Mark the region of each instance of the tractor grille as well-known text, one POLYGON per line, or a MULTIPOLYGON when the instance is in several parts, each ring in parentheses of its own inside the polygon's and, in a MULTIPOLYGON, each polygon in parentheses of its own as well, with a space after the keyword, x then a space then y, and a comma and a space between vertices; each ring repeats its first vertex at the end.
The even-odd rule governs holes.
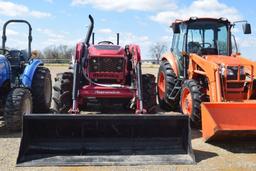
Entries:
MULTIPOLYGON (((243 70, 242 74, 240 70, 240 72, 239 74, 238 67, 236 66, 227 66, 228 72, 233 74, 229 75, 231 74, 227 75, 227 80, 231 80, 230 81, 234 80, 238 80, 238 76, 239 77, 240 77, 239 79, 241 80, 245 80, 246 78, 246 76, 243 70)), ((235 83, 227 83, 227 88, 243 88, 244 86, 244 82, 239 82, 235 83)), ((244 67, 241 66, 241 69, 244 70, 244 67)))
POLYGON ((89 71, 92 72, 123 72, 124 66, 124 62, 125 64, 124 58, 119 57, 121 58, 101 57, 94 57, 89 60, 89 71))

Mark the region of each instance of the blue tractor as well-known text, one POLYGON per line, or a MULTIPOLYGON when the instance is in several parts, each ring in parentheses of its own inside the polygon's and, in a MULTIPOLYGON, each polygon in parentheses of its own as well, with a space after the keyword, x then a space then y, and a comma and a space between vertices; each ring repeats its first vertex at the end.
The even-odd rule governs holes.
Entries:
POLYGON ((43 66, 43 62, 38 57, 37 52, 31 52, 32 32, 32 28, 29 22, 24 20, 9 20, 4 24, 3 28, 2 43, 2 47, 0 50, 0 107, 3 114, 4 121, 6 128, 10 131, 17 131, 21 130, 22 120, 22 116, 26 114, 33 113, 48 113, 51 103, 52 90, 51 75, 49 69, 43 66), (16 50, 6 48, 6 40, 7 42, 6 29, 7 25, 11 23, 22 23, 28 25, 29 30, 28 43, 28 50, 16 50))

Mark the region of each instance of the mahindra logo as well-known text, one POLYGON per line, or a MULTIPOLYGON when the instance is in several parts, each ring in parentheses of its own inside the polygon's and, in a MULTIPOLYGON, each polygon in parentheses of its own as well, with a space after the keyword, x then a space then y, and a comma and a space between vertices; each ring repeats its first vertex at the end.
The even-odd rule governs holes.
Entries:
POLYGON ((107 77, 118 78, 119 75, 111 73, 95 73, 94 72, 93 77, 107 77))
POLYGON ((96 90, 95 93, 98 94, 120 94, 120 92, 118 91, 108 91, 100 90, 96 90))

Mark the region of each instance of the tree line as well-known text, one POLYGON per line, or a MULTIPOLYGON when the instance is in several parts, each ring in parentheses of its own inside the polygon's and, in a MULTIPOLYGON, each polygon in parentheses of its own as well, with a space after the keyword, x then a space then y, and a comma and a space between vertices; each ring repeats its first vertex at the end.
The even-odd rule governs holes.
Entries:
POLYGON ((71 56, 74 55, 75 48, 65 45, 60 45, 56 46, 52 45, 47 47, 40 52, 40 57, 43 61, 44 60, 49 63, 67 63, 71 60, 71 56))

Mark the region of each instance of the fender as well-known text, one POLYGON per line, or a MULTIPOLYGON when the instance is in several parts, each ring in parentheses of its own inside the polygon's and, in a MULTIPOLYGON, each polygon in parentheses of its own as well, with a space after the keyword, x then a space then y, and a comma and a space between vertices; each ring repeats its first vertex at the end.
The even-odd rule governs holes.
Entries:
POLYGON ((1 88, 3 84, 8 80, 10 80, 11 70, 10 64, 9 63, 5 56, 1 55, 0 56, 0 86, 1 88))
POLYGON ((39 65, 43 65, 43 62, 39 59, 34 59, 30 60, 23 73, 21 77, 21 81, 24 86, 28 88, 31 88, 33 77, 36 70, 39 65))
POLYGON ((169 62, 177 77, 179 77, 180 73, 179 75, 180 71, 179 73, 179 68, 177 63, 177 59, 175 57, 171 52, 168 52, 164 54, 163 55, 161 59, 161 61, 167 61, 169 62))

